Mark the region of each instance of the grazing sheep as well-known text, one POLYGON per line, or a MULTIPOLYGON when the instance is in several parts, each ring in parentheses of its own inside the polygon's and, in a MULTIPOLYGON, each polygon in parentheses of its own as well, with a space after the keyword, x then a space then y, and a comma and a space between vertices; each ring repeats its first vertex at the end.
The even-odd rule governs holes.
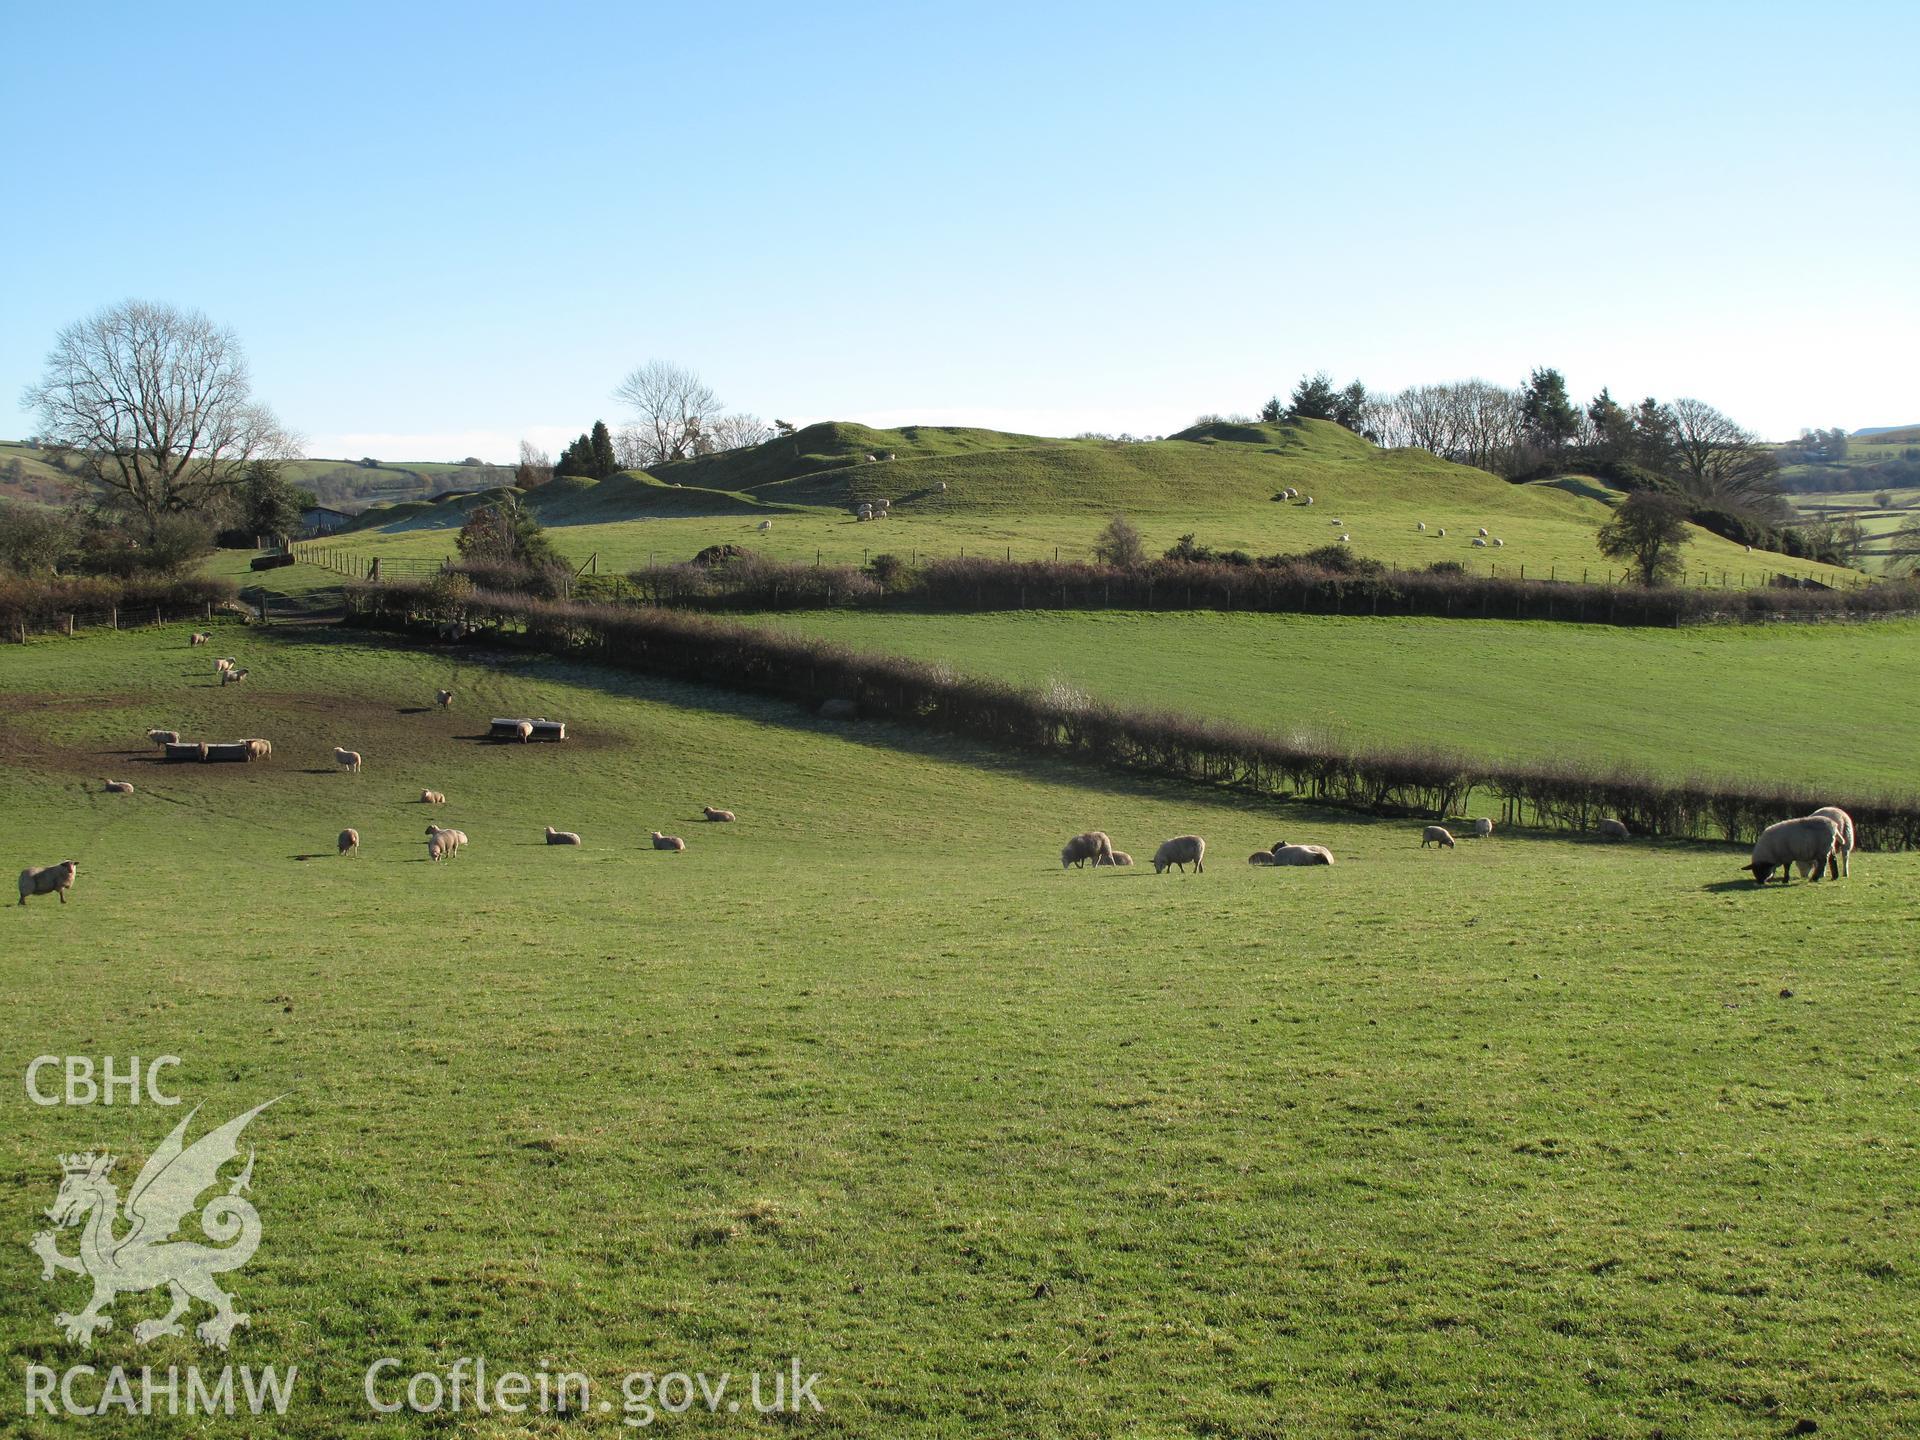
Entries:
POLYGON ((665 835, 657 831, 651 833, 652 846, 655 850, 668 851, 684 851, 686 847, 684 840, 680 837, 665 835))
POLYGON ((220 658, 215 661, 214 670, 217 675, 223 675, 235 667, 235 662, 230 658, 220 658))
POLYGON ((357 852, 360 838, 356 828, 347 828, 340 831, 337 839, 338 853, 343 856, 357 852))
POLYGON ((1822 814, 1776 822, 1764 830, 1753 848, 1751 862, 1742 868, 1752 871, 1756 885, 1764 885, 1776 869, 1780 872, 1782 884, 1789 884, 1794 864, 1810 867, 1812 883, 1818 883, 1829 866, 1837 878, 1840 864, 1835 854, 1842 832, 1833 820, 1822 814))
POLYGON ((249 738, 239 742, 246 749, 248 761, 264 760, 271 757, 272 751, 271 741, 261 738, 249 738))
POLYGON ((1266 850, 1259 850, 1249 855, 1248 860, 1249 865, 1256 866, 1273 866, 1277 863, 1272 853, 1266 850))
POLYGON ((1416 529, 1419 531, 1424 532, 1426 528, 1425 522, 1417 522, 1416 529))
POLYGON ((769 519, 763 520, 758 524, 757 529, 761 532, 769 532, 773 527, 773 522, 769 519))
POLYGON ((1309 506, 1311 506, 1316 502, 1313 496, 1310 495, 1305 497, 1304 503, 1309 506))
POLYGON ((1438 528, 1436 533, 1439 538, 1444 538, 1448 531, 1443 527, 1438 528))
MULTIPOLYGON (((1839 838, 1834 853, 1838 866, 1838 874, 1830 878, 1850 876, 1850 857, 1856 847, 1856 834, 1854 821, 1846 811, 1836 806, 1826 806, 1816 810, 1811 814, 1832 820, 1838 830, 1839 838)), ((1808 872, 1803 864, 1801 871, 1803 879, 1808 872)))
POLYGON ((333 752, 333 757, 337 765, 352 773, 360 772, 362 765, 362 757, 359 752, 336 747, 333 752))
POLYGON ((1084 868, 1087 861, 1092 861, 1096 868, 1114 852, 1111 841, 1106 832, 1090 831, 1073 836, 1061 851, 1061 862, 1063 870, 1070 865, 1084 868))
POLYGON ((127 794, 134 794, 134 785, 130 782, 109 780, 104 782, 103 789, 104 793, 127 794))
POLYGON ((175 745, 181 743, 179 732, 171 730, 150 729, 146 734, 150 742, 163 747, 170 744, 175 745))
POLYGON ((66 903, 67 892, 72 888, 77 874, 77 861, 67 860, 54 865, 24 869, 19 876, 19 906, 25 906, 28 896, 56 893, 62 905, 66 903))
POLYGON ((1095 861, 1095 866, 1131 867, 1134 863, 1131 855, 1124 851, 1114 850, 1109 856, 1103 857, 1095 861))
POLYGON ((1611 841, 1623 841, 1629 838, 1630 833, 1626 825, 1616 818, 1608 817, 1601 820, 1596 828, 1599 835, 1611 841))
POLYGON ((443 709, 451 707, 454 697, 454 691, 442 688, 436 691, 435 702, 438 707, 443 709))
POLYGON ((221 674, 220 678, 222 686, 232 683, 242 683, 250 673, 246 668, 230 668, 221 674))
POLYGON ((1439 825, 1428 825, 1423 831, 1421 849, 1431 844, 1435 844, 1448 848, 1456 848, 1456 842, 1449 830, 1439 825))
POLYGON ((1486 838, 1494 832, 1494 822, 1489 818, 1479 818, 1472 821, 1473 827, 1473 833, 1476 838, 1486 838))
POLYGON ((865 456, 865 463, 878 463, 878 456, 870 453, 865 456))
POLYGON ((1492 545, 1496 548, 1504 548, 1504 540, 1500 538, 1496 537, 1492 541, 1492 545))
POLYGON ((469 842, 465 832, 455 829, 439 827, 429 824, 426 828, 431 859, 438 859, 443 857, 457 858, 460 850, 469 842))
POLYGON ((1490 533, 1488 529, 1483 526, 1478 529, 1478 535, 1481 537, 1487 537, 1490 533))
POLYGON ((947 483, 943 481, 937 483, 937 491, 940 493, 945 493, 948 488, 947 483))
POLYGON ((429 789, 423 789, 420 794, 421 803, 432 805, 443 805, 447 802, 444 793, 429 789))
POLYGON ((535 730, 531 721, 521 720, 514 726, 514 734, 521 743, 529 743, 535 730))
POLYGON ((545 831, 546 844, 550 846, 557 845, 581 846, 582 842, 581 837, 575 832, 556 831, 552 826, 546 826, 545 831))
POLYGON ((196 647, 209 644, 212 638, 210 633, 195 631, 190 638, 190 646, 196 647))
POLYGON ((1471 543, 1473 548, 1486 548, 1488 542, 1482 538, 1475 538, 1471 543))
POLYGON ((703 817, 707 822, 726 823, 734 822, 735 816, 732 811, 708 806, 703 808, 703 817))
POLYGON ((1334 519, 1329 522, 1332 527, 1338 527, 1342 526, 1344 522, 1339 519, 1334 519))
POLYGON ((1153 863, 1157 875, 1169 868, 1178 866, 1184 875, 1186 863, 1193 863, 1196 873, 1204 873, 1203 859, 1205 847, 1204 839, 1194 834, 1174 838, 1162 843, 1157 849, 1153 863))
POLYGON ((1282 866, 1296 866, 1333 865, 1335 861, 1331 851, 1324 846, 1309 844, 1289 844, 1283 841, 1276 841, 1271 848, 1275 864, 1282 866))

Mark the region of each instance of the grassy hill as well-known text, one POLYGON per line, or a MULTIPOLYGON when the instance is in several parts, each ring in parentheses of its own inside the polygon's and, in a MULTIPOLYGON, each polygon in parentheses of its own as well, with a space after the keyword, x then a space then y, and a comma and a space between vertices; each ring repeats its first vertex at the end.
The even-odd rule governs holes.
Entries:
POLYGON ((78 487, 73 477, 49 463, 40 449, 15 442, 0 442, 0 498, 58 507, 63 507, 75 497, 78 487))
MULTIPOLYGON (((1726 846, 1609 846, 1521 834, 1422 852, 1415 828, 1069 769, 545 658, 404 649, 330 632, 220 628, 216 647, 252 669, 246 687, 212 687, 184 627, 0 648, 0 801, 18 864, 81 859, 74 902, 9 909, 0 1038, 11 1054, 180 1055, 166 1083, 211 1124, 284 1094, 248 1131, 265 1243, 228 1284, 253 1319, 234 1339, 234 1364, 300 1364, 297 1400, 271 1434, 321 1440, 365 1423, 364 1375, 376 1356, 443 1373, 453 1355, 586 1374, 616 1410, 571 1424, 614 1434, 626 1371, 820 1371, 820 1436, 1375 1435, 1914 1433, 1911 1038, 1920 1022, 1908 937, 1920 856, 1859 856, 1849 882, 1754 892, 1726 846), (1205 875, 1060 871, 1064 836, 1097 824, 1137 855, 1190 830, 1212 842, 1205 875), (277 740, 261 765, 162 767, 140 738, 147 724, 277 740), (490 713, 564 716, 577 737, 565 746, 493 747, 470 739, 490 713), (1281 836, 1331 845, 1333 870, 1255 871, 1241 857, 1281 836), (422 785, 474 842, 457 863, 424 862, 422 785), (581 830, 584 850, 543 846, 544 824, 581 830), (685 855, 646 849, 652 827, 687 835, 685 855), (737 825, 699 826, 701 803, 735 807, 737 825), (333 743, 365 752, 361 775, 331 765, 333 743), (361 855, 332 854, 342 825, 360 829, 361 855), (103 775, 134 779, 133 796, 99 794, 103 775)), ((14 1087, 0 1144, 22 1247, 59 1183, 58 1154, 111 1147, 129 1177, 185 1110, 40 1108, 14 1087)), ((86 1294, 74 1274, 43 1283, 25 1261, 0 1302, 0 1342, 19 1363, 209 1366, 191 1337, 136 1346, 130 1331, 166 1301, 127 1293, 89 1352, 60 1340, 53 1318, 86 1294)), ((557 1433, 561 1423, 467 1415, 461 1434, 557 1433)), ((177 1428, 109 1412, 87 1423, 114 1438, 177 1428)), ((449 1434, 447 1415, 387 1418, 395 1435, 449 1434)), ((691 1415, 675 1433, 736 1434, 740 1421, 691 1415)))
MULTIPOLYGON (((684 559, 712 543, 736 543, 787 558, 858 564, 873 553, 1010 554, 1016 558, 1085 558, 1110 515, 1125 512, 1157 553, 1191 531, 1205 544, 1259 554, 1312 549, 1348 534, 1356 552, 1406 567, 1453 559, 1480 571, 1574 578, 1618 573, 1593 545, 1615 493, 1578 478, 1520 485, 1413 450, 1386 451, 1326 421, 1284 426, 1209 425, 1148 444, 1046 439, 988 431, 916 426, 888 432, 839 423, 817 425, 766 445, 604 480, 545 487, 525 497, 575 564, 597 554, 602 571, 684 559), (893 501, 890 519, 863 525, 850 513, 855 503, 880 498, 893 501), (1484 525, 1504 546, 1478 550, 1471 543, 1484 525), (1287 487, 1313 497, 1314 505, 1274 499, 1287 487)), ((346 543, 367 554, 427 557, 443 555, 472 500, 370 511, 346 543)), ((1779 570, 1835 581, 1833 568, 1760 554, 1696 529, 1689 552, 1691 583, 1757 583, 1779 570)))

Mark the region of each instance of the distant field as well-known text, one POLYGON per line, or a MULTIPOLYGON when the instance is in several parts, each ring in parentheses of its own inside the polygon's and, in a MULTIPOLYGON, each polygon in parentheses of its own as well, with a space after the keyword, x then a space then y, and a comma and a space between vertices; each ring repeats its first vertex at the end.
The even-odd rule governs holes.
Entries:
POLYGON ((1920 488, 1878 488, 1867 490, 1790 495, 1796 514, 1812 522, 1839 523, 1857 519, 1868 542, 1861 558, 1862 568, 1875 573, 1891 573, 1911 566, 1914 556, 1905 552, 1920 548, 1911 541, 1897 542, 1894 537, 1902 529, 1920 525, 1920 488), (1881 493, 1888 496, 1892 504, 1884 506, 1879 503, 1881 493))
POLYGON ((802 612, 758 621, 868 650, 890 651, 1035 686, 1057 680, 1109 701, 1233 719, 1282 733, 1321 736, 1352 744, 1425 742, 1488 759, 1576 757, 1620 763, 1678 779, 1691 774, 1787 781, 1850 790, 1920 791, 1920 621, 1826 626, 1735 626, 1661 630, 1524 622, 1247 615, 1031 612, 960 616, 802 612))
MULTIPOLYGON (((1861 856, 1849 882, 1755 892, 1729 846, 1607 845, 1521 834, 1422 852, 1415 828, 1082 771, 539 657, 408 649, 331 631, 218 628, 218 646, 254 672, 238 690, 211 686, 184 627, 0 647, 0 808, 14 864, 81 859, 73 903, 5 907, 0 1038, 9 1055, 181 1056, 166 1085, 201 1110, 194 1133, 280 1094, 247 1133, 264 1243, 228 1284, 250 1317, 228 1359, 301 1369, 290 1412, 280 1422, 13 1418, 21 1436, 268 1434, 323 1440, 369 1428, 362 1375, 377 1356, 444 1374, 457 1355, 529 1371, 579 1369, 615 1407, 625 1372, 817 1370, 822 1410, 794 1433, 871 1437, 1381 1437, 1905 1435, 1920 1432, 1915 1366, 1914 906, 1920 855, 1861 856), (1144 860, 1159 838, 1194 830, 1211 841, 1205 875, 1060 871, 1058 846, 1097 824, 1144 860), (140 735, 149 724, 276 740, 273 760, 245 766, 160 766, 140 735), (567 746, 495 747, 471 739, 490 713, 567 717, 567 746), (1243 856, 1281 836, 1333 846, 1334 869, 1262 872, 1243 856), (429 813, 473 837, 457 863, 426 864, 420 833, 429 813), (581 830, 586 849, 544 847, 543 824, 581 830), (686 835, 682 856, 645 848, 652 827, 686 835), (331 765, 334 743, 365 752, 359 776, 331 765), (732 805, 737 825, 701 826, 701 803, 732 805), (333 855, 341 826, 360 829, 363 854, 333 855), (133 796, 99 794, 106 775, 134 779, 133 796)), ((78 1275, 44 1281, 26 1248, 60 1182, 59 1154, 109 1146, 130 1178, 184 1109, 34 1106, 15 1077, 0 1154, 16 1256, 0 1294, 0 1341, 10 1365, 210 1366, 193 1339, 132 1340, 165 1299, 123 1294, 90 1351, 63 1340, 53 1318, 86 1295, 78 1275)), ((377 1424, 391 1436, 627 1435, 618 1409, 560 1421, 400 1413, 377 1424)), ((735 1435, 773 1425, 697 1414, 655 1426, 670 1435, 735 1435)), ((1439 706, 1490 682, 1469 650, 1439 706)), ((1277 710, 1318 682, 1282 672, 1266 679, 1277 710)), ((1880 746, 1839 712, 1812 730, 1880 746)), ((1511 695, 1522 711, 1566 678, 1559 670, 1511 695)))

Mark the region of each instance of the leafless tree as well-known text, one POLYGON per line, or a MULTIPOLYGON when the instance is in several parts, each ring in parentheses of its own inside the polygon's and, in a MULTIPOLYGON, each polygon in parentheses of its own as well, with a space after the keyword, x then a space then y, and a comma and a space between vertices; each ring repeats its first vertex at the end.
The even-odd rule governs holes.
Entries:
POLYGON ((1673 448, 1682 483, 1696 499, 1731 503, 1763 510, 1780 508, 1776 480, 1779 462, 1773 450, 1736 422, 1704 401, 1682 398, 1671 405, 1673 448))
POLYGON ((523 490, 530 490, 546 483, 553 478, 553 464, 549 455, 523 438, 519 443, 519 459, 515 469, 514 485, 523 490))
POLYGON ((702 433, 701 440, 708 447, 696 453, 716 453, 758 445, 772 438, 774 432, 757 416, 747 413, 738 413, 719 417, 702 433))
POLYGON ((645 468, 702 453, 703 438, 722 414, 720 398, 693 371, 662 360, 652 360, 630 372, 614 391, 614 397, 631 407, 636 417, 639 467, 645 468))
POLYGON ((24 392, 24 403, 39 413, 48 438, 76 458, 81 475, 141 517, 151 535, 162 516, 202 509, 240 481, 247 464, 256 459, 297 457, 299 443, 251 393, 247 364, 237 337, 199 312, 128 300, 70 326, 58 335, 41 380, 24 392))

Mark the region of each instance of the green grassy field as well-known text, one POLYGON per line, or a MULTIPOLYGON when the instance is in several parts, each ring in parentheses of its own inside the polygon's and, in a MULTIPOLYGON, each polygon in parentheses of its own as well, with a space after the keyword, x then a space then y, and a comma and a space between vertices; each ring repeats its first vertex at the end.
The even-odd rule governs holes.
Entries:
MULTIPOLYGON (((74 903, 9 908, 1 960, 8 1055, 181 1056, 168 1082, 209 1126, 282 1093, 248 1133, 265 1243, 229 1284, 252 1317, 230 1358, 301 1369, 284 1421, 51 1421, 14 1412, 18 1433, 342 1435, 368 1418, 361 1376, 378 1356, 443 1373, 456 1357, 588 1373, 617 1407, 570 1423, 494 1416, 393 1417, 381 1433, 491 1437, 623 1432, 614 1377, 631 1370, 820 1371, 811 1433, 853 1436, 1775 1435, 1887 1436, 1919 1429, 1912 940, 1920 856, 1861 856, 1849 882, 1754 892, 1724 846, 1606 846, 1521 834, 1422 852, 1414 829, 1057 767, 552 660, 408 650, 329 631, 221 628, 215 649, 252 667, 248 685, 220 690, 181 628, 0 648, 0 809, 17 863, 82 860, 74 903), (1059 871, 1064 836, 1097 824, 1138 855, 1189 829, 1212 842, 1206 875, 1059 871), (276 740, 273 760, 250 766, 161 767, 140 738, 149 725, 276 740), (494 712, 566 717, 577 737, 564 746, 495 747, 470 739, 494 712), (1281 836, 1333 846, 1333 870, 1254 871, 1244 854, 1281 836), (457 863, 424 863, 428 814, 473 836, 457 863), (543 824, 583 831, 581 851, 544 847, 543 824), (653 827, 688 836, 680 856, 643 848, 653 827), (359 776, 331 766, 335 742, 365 752, 359 776), (736 808, 735 826, 699 825, 702 802, 736 808), (360 856, 332 854, 341 826, 361 830, 360 856), (438 685, 459 692, 451 714, 425 707, 438 685)), ((11 1366, 218 1364, 187 1339, 134 1346, 130 1327, 165 1304, 129 1294, 90 1352, 61 1340, 52 1317, 84 1297, 78 1276, 44 1284, 26 1247, 54 1196, 60 1152, 112 1147, 122 1186, 183 1110, 38 1108, 16 1087, 2 1147, 16 1262, 0 1269, 0 1331, 11 1366)), ((751 1416, 661 1418, 668 1433, 742 1433, 751 1416)))
POLYGON ((1113 703, 1203 714, 1346 744, 1431 744, 1488 759, 1573 757, 1627 765, 1661 775, 1780 780, 1855 792, 1888 786, 1908 793, 1920 788, 1920 737, 1911 720, 1920 699, 1920 621, 1843 626, 1780 625, 1634 629, 1552 623, 1197 613, 1041 612, 947 615, 798 612, 755 620, 866 650, 890 651, 1036 687, 1056 680, 1113 703))
MULTIPOLYGON (((1298 426, 1216 426, 1152 444, 1059 440, 923 427, 883 433, 845 425, 812 426, 790 441, 598 482, 563 481, 534 492, 528 500, 561 552, 577 565, 595 557, 601 573, 683 561, 710 544, 733 543, 782 558, 856 564, 875 554, 1086 559, 1112 513, 1126 512, 1156 555, 1189 531, 1214 548, 1260 554, 1308 551, 1350 535, 1354 552, 1408 568, 1455 560, 1480 573, 1597 581, 1620 571, 1596 550, 1594 535, 1609 513, 1604 490, 1580 479, 1519 485, 1412 450, 1384 451, 1330 423, 1309 421, 1298 426), (863 524, 850 512, 854 503, 883 497, 895 502, 890 519, 863 524), (1312 506, 1272 498, 1288 487, 1315 498, 1312 506), (1498 549, 1473 547, 1483 525, 1505 544, 1498 549), (865 454, 896 455, 869 465, 865 454)), ((364 557, 438 559, 452 553, 455 532, 473 500, 369 511, 361 528, 327 542, 364 557)), ((1754 552, 1696 528, 1687 552, 1688 584, 1744 586, 1784 571, 1842 583, 1859 579, 1827 566, 1754 552)))
POLYGON ((1904 552, 1914 548, 1912 542, 1896 540, 1897 533, 1920 524, 1920 487, 1879 487, 1857 491, 1839 491, 1789 496, 1798 517, 1817 523, 1843 524, 1850 520, 1859 522, 1866 542, 1860 558, 1861 568, 1874 573, 1903 573, 1912 566, 1914 557, 1904 552), (1891 503, 1882 506, 1878 497, 1885 493, 1891 503))

